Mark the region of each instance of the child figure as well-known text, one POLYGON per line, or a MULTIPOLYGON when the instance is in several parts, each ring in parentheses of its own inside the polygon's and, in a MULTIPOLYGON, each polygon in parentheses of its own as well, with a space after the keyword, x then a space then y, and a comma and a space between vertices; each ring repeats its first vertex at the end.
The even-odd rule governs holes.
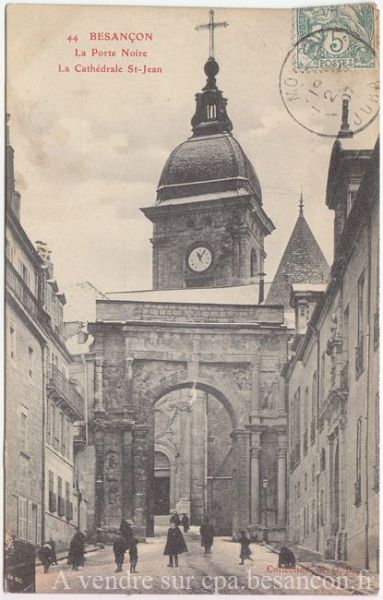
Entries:
POLYGON ((133 538, 130 544, 129 548, 130 568, 130 572, 133 573, 137 573, 136 568, 138 561, 138 552, 137 548, 138 540, 134 538, 133 538))
POLYGON ((126 542, 125 538, 121 535, 120 534, 113 544, 113 551, 115 556, 115 560, 117 567, 116 572, 121 572, 122 570, 122 566, 124 561, 124 557, 126 549, 126 542))
POLYGON ((242 565, 244 564, 244 560, 247 559, 253 561, 251 557, 251 551, 249 547, 250 543, 250 539, 246 536, 246 532, 245 531, 241 531, 239 541, 241 546, 240 557, 241 560, 239 564, 242 565))

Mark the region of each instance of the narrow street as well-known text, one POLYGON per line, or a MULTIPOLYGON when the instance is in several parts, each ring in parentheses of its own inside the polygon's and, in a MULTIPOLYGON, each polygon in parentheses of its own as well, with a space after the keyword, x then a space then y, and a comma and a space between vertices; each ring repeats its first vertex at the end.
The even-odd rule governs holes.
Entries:
POLYGON ((167 565, 167 557, 163 556, 166 535, 148 539, 146 543, 139 544, 138 549, 139 553, 138 574, 129 575, 129 558, 127 554, 122 573, 115 573, 114 557, 111 546, 107 546, 103 549, 87 554, 85 567, 74 573, 65 561, 60 561, 58 566, 51 567, 48 574, 43 573, 42 567, 38 567, 36 589, 38 593, 159 593, 194 593, 207 594, 211 593, 276 594, 350 594, 297 566, 293 571, 277 571, 278 556, 260 544, 251 544, 254 562, 246 561, 244 566, 239 565, 239 545, 225 538, 215 538, 212 555, 204 557, 196 527, 192 529, 185 537, 189 552, 180 556, 179 567, 171 569, 167 565))

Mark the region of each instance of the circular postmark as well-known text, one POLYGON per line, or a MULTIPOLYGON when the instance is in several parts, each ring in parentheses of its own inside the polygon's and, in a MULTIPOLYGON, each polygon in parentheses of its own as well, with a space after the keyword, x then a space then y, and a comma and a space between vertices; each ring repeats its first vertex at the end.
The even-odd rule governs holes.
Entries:
POLYGON ((342 119, 342 107, 344 98, 348 98, 348 119, 349 131, 355 134, 367 128, 379 113, 379 73, 377 56, 374 49, 363 39, 348 29, 338 28, 327 28, 310 32, 297 41, 287 55, 280 70, 279 83, 280 94, 285 107, 292 118, 300 125, 311 132, 324 137, 338 137, 342 119))

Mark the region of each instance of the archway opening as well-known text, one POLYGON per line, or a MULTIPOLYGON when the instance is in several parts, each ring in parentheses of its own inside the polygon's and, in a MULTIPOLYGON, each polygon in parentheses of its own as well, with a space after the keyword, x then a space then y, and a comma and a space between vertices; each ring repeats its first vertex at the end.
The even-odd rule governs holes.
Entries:
POLYGON ((155 526, 163 526, 165 514, 166 478, 169 483, 169 511, 167 516, 170 520, 171 513, 177 511, 181 517, 184 512, 189 516, 191 525, 200 525, 206 517, 212 522, 218 535, 232 535, 233 501, 233 472, 235 464, 231 434, 233 430, 233 419, 223 402, 208 390, 195 386, 178 388, 166 393, 156 401, 155 408, 154 446, 155 450, 154 471, 154 490, 161 503, 161 514, 159 507, 155 509, 155 526), (164 464, 168 464, 167 471, 164 464))
POLYGON ((154 457, 154 516, 161 516, 168 515, 170 511, 170 462, 167 456, 164 453, 156 451, 154 457))

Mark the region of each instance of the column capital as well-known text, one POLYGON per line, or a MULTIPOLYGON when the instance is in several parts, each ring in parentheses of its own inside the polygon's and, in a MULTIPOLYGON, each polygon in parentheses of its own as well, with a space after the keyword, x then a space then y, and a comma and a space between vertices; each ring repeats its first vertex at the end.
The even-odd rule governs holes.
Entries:
POLYGON ((133 426, 133 430, 136 435, 140 435, 144 436, 148 433, 149 429, 149 426, 146 424, 134 424, 133 426))
POLYGON ((260 458, 261 448, 257 447, 251 447, 250 452, 251 458, 260 458))
POLYGON ((277 452, 278 458, 286 458, 287 456, 287 447, 278 447, 277 452))
POLYGON ((94 412, 95 422, 96 428, 101 428, 99 427, 104 426, 105 413, 105 409, 99 406, 95 408, 94 412))
POLYGON ((247 429, 242 428, 238 427, 239 428, 236 428, 231 432, 230 437, 234 440, 235 440, 241 437, 244 438, 249 438, 251 432, 247 429))

